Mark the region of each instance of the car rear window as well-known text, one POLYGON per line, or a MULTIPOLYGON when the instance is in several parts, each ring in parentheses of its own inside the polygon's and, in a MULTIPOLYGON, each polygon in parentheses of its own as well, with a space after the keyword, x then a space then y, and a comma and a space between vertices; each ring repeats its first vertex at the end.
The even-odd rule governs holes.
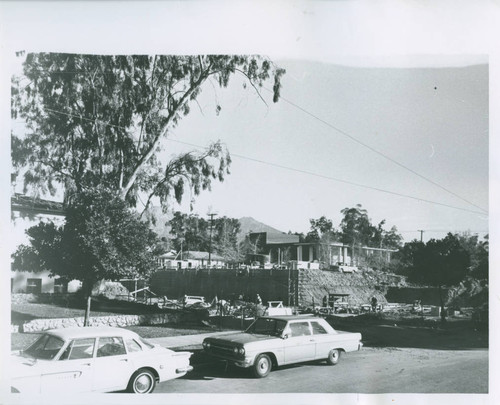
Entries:
POLYGON ((154 347, 154 345, 148 341, 142 338, 139 339, 140 341, 143 345, 145 347, 149 349, 153 349, 154 347))
POLYGON ((322 325, 315 321, 312 321, 311 323, 313 334, 313 335, 322 334, 326 334, 328 333, 322 325))
POLYGON ((127 339, 126 342, 127 349, 129 353, 142 351, 142 348, 138 342, 133 339, 127 339))
POLYGON ((126 354, 125 346, 121 337, 100 337, 99 340, 97 353, 97 357, 104 357, 122 355, 126 354))

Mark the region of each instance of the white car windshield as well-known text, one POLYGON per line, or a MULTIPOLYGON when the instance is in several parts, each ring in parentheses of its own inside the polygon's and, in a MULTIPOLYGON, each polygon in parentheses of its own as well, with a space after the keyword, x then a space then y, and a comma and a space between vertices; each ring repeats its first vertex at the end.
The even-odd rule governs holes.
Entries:
POLYGON ((281 336, 285 327, 286 327, 287 322, 283 320, 275 319, 263 318, 259 318, 253 323, 252 323, 246 331, 248 333, 269 335, 270 336, 281 336))
POLYGON ((37 359, 51 360, 56 356, 64 344, 63 340, 54 336, 48 334, 44 334, 38 339, 27 349, 22 352, 22 354, 30 356, 37 359))

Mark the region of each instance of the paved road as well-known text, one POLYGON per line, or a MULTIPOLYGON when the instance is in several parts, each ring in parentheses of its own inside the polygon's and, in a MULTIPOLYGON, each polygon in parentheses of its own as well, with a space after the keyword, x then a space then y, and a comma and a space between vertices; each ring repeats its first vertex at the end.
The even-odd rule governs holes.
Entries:
POLYGON ((282 367, 271 372, 266 379, 254 379, 248 371, 233 367, 226 370, 223 363, 218 362, 196 366, 194 370, 183 378, 159 384, 154 393, 346 393, 488 393, 488 350, 483 349, 469 350, 426 350, 410 348, 397 349, 391 348, 365 348, 360 352, 345 354, 337 366, 329 366, 324 363, 311 363, 282 367))

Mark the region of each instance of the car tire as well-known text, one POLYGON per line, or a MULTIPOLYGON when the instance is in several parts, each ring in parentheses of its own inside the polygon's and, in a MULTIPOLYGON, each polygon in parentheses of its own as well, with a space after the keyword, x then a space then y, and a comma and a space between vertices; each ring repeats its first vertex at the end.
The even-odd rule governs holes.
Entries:
POLYGON ((332 349, 329 353, 328 355, 327 362, 330 365, 335 365, 339 362, 341 354, 341 351, 337 349, 332 349))
POLYGON ((128 392, 132 393, 143 394, 147 394, 153 392, 156 384, 156 378, 152 371, 145 369, 139 369, 134 373, 130 379, 127 389, 128 392))
POLYGON ((256 357, 253 368, 253 372, 256 378, 263 378, 267 376, 271 370, 272 368, 272 362, 269 356, 265 354, 261 354, 256 357))

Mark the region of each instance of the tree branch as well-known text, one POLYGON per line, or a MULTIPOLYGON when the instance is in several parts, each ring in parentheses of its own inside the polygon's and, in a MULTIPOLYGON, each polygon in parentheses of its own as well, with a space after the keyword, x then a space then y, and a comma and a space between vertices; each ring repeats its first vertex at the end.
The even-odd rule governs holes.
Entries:
POLYGON ((168 128, 171 123, 171 121, 175 115, 180 109, 184 103, 188 100, 189 96, 196 90, 207 77, 208 70, 205 74, 201 73, 199 77, 176 103, 176 106, 169 113, 166 123, 163 128, 154 139, 147 151, 139 160, 136 165, 125 186, 120 191, 120 197, 124 199, 135 182, 140 171, 144 164, 153 156, 154 152, 158 146, 161 139, 168 132, 168 128))
POLYGON ((268 105, 264 99, 263 98, 260 92, 255 85, 249 76, 243 71, 239 69, 235 68, 235 71, 240 73, 244 75, 247 78, 259 97, 268 108, 268 105))

